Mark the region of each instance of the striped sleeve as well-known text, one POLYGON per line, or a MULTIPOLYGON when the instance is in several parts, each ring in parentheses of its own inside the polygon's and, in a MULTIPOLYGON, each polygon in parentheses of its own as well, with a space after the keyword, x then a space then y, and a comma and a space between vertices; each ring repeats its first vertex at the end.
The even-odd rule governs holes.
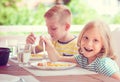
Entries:
POLYGON ((82 59, 80 55, 74 55, 75 59, 80 66, 82 65, 82 59))
POLYGON ((119 72, 119 68, 116 63, 116 62, 109 58, 104 58, 100 60, 99 65, 95 66, 98 68, 96 68, 98 73, 108 76, 110 76, 115 73, 118 72, 119 72))
POLYGON ((75 58, 77 62, 80 66, 81 68, 85 68, 87 64, 87 59, 80 54, 78 55, 74 55, 75 58))

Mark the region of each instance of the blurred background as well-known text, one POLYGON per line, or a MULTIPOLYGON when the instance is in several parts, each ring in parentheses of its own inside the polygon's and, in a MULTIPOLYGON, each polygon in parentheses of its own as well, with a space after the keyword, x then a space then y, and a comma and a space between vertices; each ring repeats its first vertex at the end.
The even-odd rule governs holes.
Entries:
POLYGON ((74 34, 78 34, 81 28, 82 27, 89 21, 95 19, 101 19, 105 21, 109 24, 112 25, 116 25, 112 27, 115 27, 120 26, 120 0, 0 0, 0 37, 8 35, 10 36, 11 35, 26 35, 26 36, 31 32, 33 32, 38 35, 42 34, 42 33, 44 30, 47 34, 47 29, 46 29, 44 17, 43 17, 45 12, 54 5, 59 4, 68 6, 68 7, 71 11, 73 15, 72 25, 74 25, 75 26, 71 26, 72 31, 70 31, 74 34))
POLYGON ((84 24, 88 21, 97 18, 101 18, 108 22, 108 23, 115 24, 119 24, 120 22, 120 0, 0 0, 0 25, 44 25, 45 23, 43 16, 46 11, 52 6, 56 4, 62 4, 68 6, 70 10, 71 10, 73 15, 73 19, 72 23, 73 25, 84 24))

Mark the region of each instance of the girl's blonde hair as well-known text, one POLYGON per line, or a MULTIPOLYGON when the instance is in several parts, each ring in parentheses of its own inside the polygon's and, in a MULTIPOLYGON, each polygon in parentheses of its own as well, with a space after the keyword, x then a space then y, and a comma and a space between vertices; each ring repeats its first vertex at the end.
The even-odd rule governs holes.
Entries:
MULTIPOLYGON (((93 28, 97 28, 97 29, 99 32, 101 36, 103 44, 103 48, 101 49, 99 57, 109 57, 114 60, 115 58, 116 60, 116 57, 113 53, 112 44, 111 43, 111 39, 110 30, 108 26, 105 22, 98 20, 94 20, 96 21, 92 21, 85 25, 85 26, 81 32, 80 33, 78 39, 77 45, 80 47, 81 47, 81 40, 83 36, 84 33, 88 30, 93 28)), ((79 51, 82 51, 80 49, 82 48, 79 48, 79 51)))
POLYGON ((71 24, 72 15, 71 12, 66 6, 62 5, 56 5, 54 6, 45 13, 44 17, 48 19, 49 18, 54 18, 52 19, 56 18, 54 19, 58 18, 59 20, 59 22, 71 24))

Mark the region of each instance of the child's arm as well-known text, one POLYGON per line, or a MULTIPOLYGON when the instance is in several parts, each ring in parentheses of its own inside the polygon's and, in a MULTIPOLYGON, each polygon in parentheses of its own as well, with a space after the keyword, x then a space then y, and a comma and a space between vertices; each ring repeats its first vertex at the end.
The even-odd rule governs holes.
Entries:
POLYGON ((119 79, 120 81, 120 72, 119 67, 115 61, 109 58, 103 58, 98 62, 100 63, 96 63, 96 68, 97 72, 104 75, 109 76, 115 79, 119 79))
POLYGON ((111 75, 112 78, 120 80, 120 73, 113 73, 115 74, 111 75))
POLYGON ((51 61, 61 61, 72 62, 76 63, 76 61, 74 57, 74 56, 69 57, 67 56, 68 57, 62 56, 59 55, 59 54, 52 43, 52 42, 49 38, 43 37, 41 37, 41 41, 42 39, 41 43, 43 40, 45 43, 46 50, 48 54, 48 58, 49 57, 51 61))
POLYGON ((48 58, 49 57, 51 61, 58 61, 71 62, 76 63, 76 61, 74 57, 75 56, 68 56, 70 57, 67 56, 63 56, 59 55, 59 54, 54 47, 53 45, 52 47, 47 50, 48 54, 48 58))

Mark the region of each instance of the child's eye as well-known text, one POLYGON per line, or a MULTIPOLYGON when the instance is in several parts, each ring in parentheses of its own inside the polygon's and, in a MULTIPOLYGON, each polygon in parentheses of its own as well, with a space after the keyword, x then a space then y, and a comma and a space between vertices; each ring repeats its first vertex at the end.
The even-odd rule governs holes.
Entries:
POLYGON ((98 40, 96 39, 94 39, 94 42, 98 42, 98 40))
POLYGON ((88 38, 89 37, 85 36, 84 35, 83 40, 88 40, 88 38))
POLYGON ((56 28, 52 28, 51 30, 56 30, 56 28))

